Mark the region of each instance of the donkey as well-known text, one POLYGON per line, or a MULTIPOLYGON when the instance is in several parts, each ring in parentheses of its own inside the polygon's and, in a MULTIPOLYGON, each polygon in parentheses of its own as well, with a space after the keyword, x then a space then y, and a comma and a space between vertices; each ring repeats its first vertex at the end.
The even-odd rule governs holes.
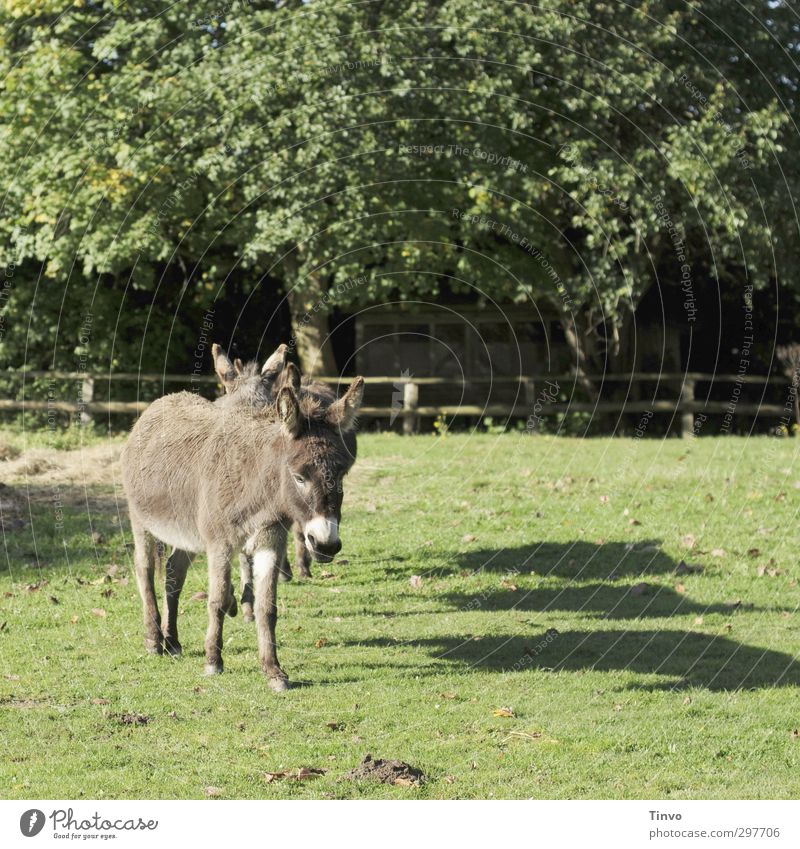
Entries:
POLYGON ((122 453, 122 472, 135 546, 135 571, 143 606, 146 649, 152 653, 181 653, 177 630, 177 602, 188 567, 197 551, 206 550, 209 565, 208 626, 205 643, 205 674, 222 673, 222 635, 224 615, 236 609, 230 579, 232 554, 244 547, 252 551, 256 621, 260 663, 270 687, 277 692, 288 688, 288 679, 278 661, 275 642, 277 578, 286 550, 287 527, 294 522, 302 526, 305 545, 315 561, 329 563, 342 547, 339 536, 343 477, 352 464, 345 440, 353 433, 365 383, 359 376, 340 399, 325 407, 287 385, 280 388, 274 405, 261 409, 218 406, 187 391, 168 395, 151 404, 135 424, 122 453), (157 540, 174 546, 172 580, 167 580, 165 620, 159 617, 154 585, 157 540))
MULTIPOLYGON (((325 384, 305 378, 300 379, 299 372, 288 361, 288 346, 281 344, 259 370, 257 363, 253 362, 243 365, 240 359, 231 361, 220 345, 214 343, 212 350, 215 370, 226 392, 214 403, 227 408, 245 404, 257 408, 271 403, 282 386, 290 385, 299 396, 307 398, 321 407, 328 407, 336 401, 337 395, 325 384)), ((245 621, 253 621, 253 597, 252 552, 244 550, 239 554, 242 614, 245 621)), ((295 524, 293 528, 295 554, 294 564, 302 578, 311 578, 310 559, 301 525, 295 524)), ((356 460, 356 440, 355 433, 344 434, 346 445, 351 455, 351 464, 356 460)), ((280 569, 280 580, 290 581, 292 577, 291 569, 286 559, 280 569)))

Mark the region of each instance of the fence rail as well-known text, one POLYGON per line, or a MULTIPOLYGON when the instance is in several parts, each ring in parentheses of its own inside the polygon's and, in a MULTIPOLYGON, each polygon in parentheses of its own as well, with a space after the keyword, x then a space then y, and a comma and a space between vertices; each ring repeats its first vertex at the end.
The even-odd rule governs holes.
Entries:
MULTIPOLYGON (((402 395, 402 400, 390 406, 364 406, 359 414, 366 418, 385 418, 402 421, 404 433, 416 432, 421 417, 529 417, 537 401, 537 393, 545 382, 576 386, 579 379, 587 378, 597 385, 654 383, 670 388, 675 394, 674 399, 629 399, 590 401, 549 401, 542 413, 548 415, 571 412, 590 413, 648 413, 671 414, 677 418, 682 435, 691 434, 698 414, 764 415, 775 416, 798 415, 792 392, 786 405, 738 401, 738 394, 727 401, 697 399, 697 383, 743 385, 789 385, 789 379, 774 375, 744 375, 691 372, 681 373, 640 372, 627 374, 577 375, 572 372, 563 374, 476 377, 461 381, 448 377, 371 376, 364 379, 367 384, 388 386, 402 395), (420 387, 456 387, 466 395, 471 386, 515 386, 519 388, 514 403, 464 404, 419 404, 420 387)), ((217 385, 218 379, 210 375, 198 375, 112 372, 103 374, 60 371, 4 371, 0 375, 25 382, 32 379, 81 381, 80 401, 25 399, 0 399, 0 411, 51 411, 78 414, 84 424, 90 422, 96 414, 140 414, 149 404, 145 401, 95 400, 97 386, 113 382, 144 383, 217 385)), ((348 382, 348 378, 318 377, 321 382, 336 385, 348 382)))

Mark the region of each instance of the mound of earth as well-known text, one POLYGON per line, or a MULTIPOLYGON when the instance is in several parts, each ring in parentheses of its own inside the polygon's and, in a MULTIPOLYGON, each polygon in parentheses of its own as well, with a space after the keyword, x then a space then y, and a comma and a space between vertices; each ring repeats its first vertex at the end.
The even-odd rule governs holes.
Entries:
POLYGON ((425 779, 422 771, 402 761, 394 760, 373 759, 368 753, 360 765, 344 775, 344 779, 355 780, 369 779, 384 783, 403 786, 418 786, 425 779))

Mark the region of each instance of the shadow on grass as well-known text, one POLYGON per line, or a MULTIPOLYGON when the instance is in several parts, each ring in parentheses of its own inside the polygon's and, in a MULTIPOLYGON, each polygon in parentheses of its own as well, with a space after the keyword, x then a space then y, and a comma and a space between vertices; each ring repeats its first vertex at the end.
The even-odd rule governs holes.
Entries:
POLYGON ((577 541, 563 543, 547 542, 535 542, 518 547, 477 549, 456 553, 452 567, 432 569, 433 573, 451 574, 465 571, 472 572, 476 571, 506 573, 511 571, 532 572, 538 575, 588 580, 667 574, 675 570, 678 564, 660 550, 661 541, 653 539, 631 543, 614 541, 601 544, 577 541))
MULTIPOLYGON (((533 669, 552 671, 621 671, 669 676, 675 680, 670 683, 636 683, 635 689, 650 690, 695 687, 718 691, 800 685, 800 665, 792 655, 741 644, 729 638, 684 631, 662 630, 625 631, 626 630, 547 632, 526 637, 507 635, 475 638, 443 637, 413 641, 406 648, 418 648, 428 652, 433 659, 446 661, 461 667, 512 673, 533 669)), ((377 638, 351 644, 360 647, 390 648, 402 645, 389 639, 377 638)), ((393 664, 388 656, 385 665, 393 664)))
MULTIPOLYGON (((632 595, 630 585, 610 583, 593 583, 588 585, 539 588, 527 591, 512 592, 499 590, 495 592, 471 593, 455 592, 447 593, 444 597, 452 607, 462 612, 496 610, 512 610, 532 612, 566 611, 592 615, 600 619, 620 619, 655 618, 687 615, 732 614, 733 606, 725 603, 703 604, 690 601, 685 594, 679 593, 672 588, 651 586, 647 588, 642 595, 632 595)), ((754 605, 739 609, 755 610, 754 605)))

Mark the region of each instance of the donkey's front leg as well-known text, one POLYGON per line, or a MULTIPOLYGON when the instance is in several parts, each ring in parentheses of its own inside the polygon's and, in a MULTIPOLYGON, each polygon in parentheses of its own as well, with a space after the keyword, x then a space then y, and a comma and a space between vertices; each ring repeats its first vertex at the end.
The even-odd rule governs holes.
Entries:
POLYGON ((135 576, 142 601, 145 636, 144 640, 146 651, 151 654, 163 654, 163 638, 160 626, 160 617, 155 593, 154 578, 157 555, 157 544, 153 537, 138 520, 131 516, 131 527, 135 545, 134 556, 135 576))
POLYGON ((269 685, 276 692, 288 689, 289 685, 288 678, 280 667, 277 655, 275 633, 277 618, 277 589, 279 572, 286 553, 286 532, 279 526, 261 538, 262 546, 255 551, 253 558, 253 570, 255 582, 255 613, 260 663, 269 685))
POLYGON ((231 559, 232 551, 229 546, 217 544, 209 547, 207 551, 209 572, 208 593, 208 627, 205 643, 205 675, 219 674, 223 671, 222 652, 223 627, 224 617, 230 606, 232 596, 231 577, 231 559))

